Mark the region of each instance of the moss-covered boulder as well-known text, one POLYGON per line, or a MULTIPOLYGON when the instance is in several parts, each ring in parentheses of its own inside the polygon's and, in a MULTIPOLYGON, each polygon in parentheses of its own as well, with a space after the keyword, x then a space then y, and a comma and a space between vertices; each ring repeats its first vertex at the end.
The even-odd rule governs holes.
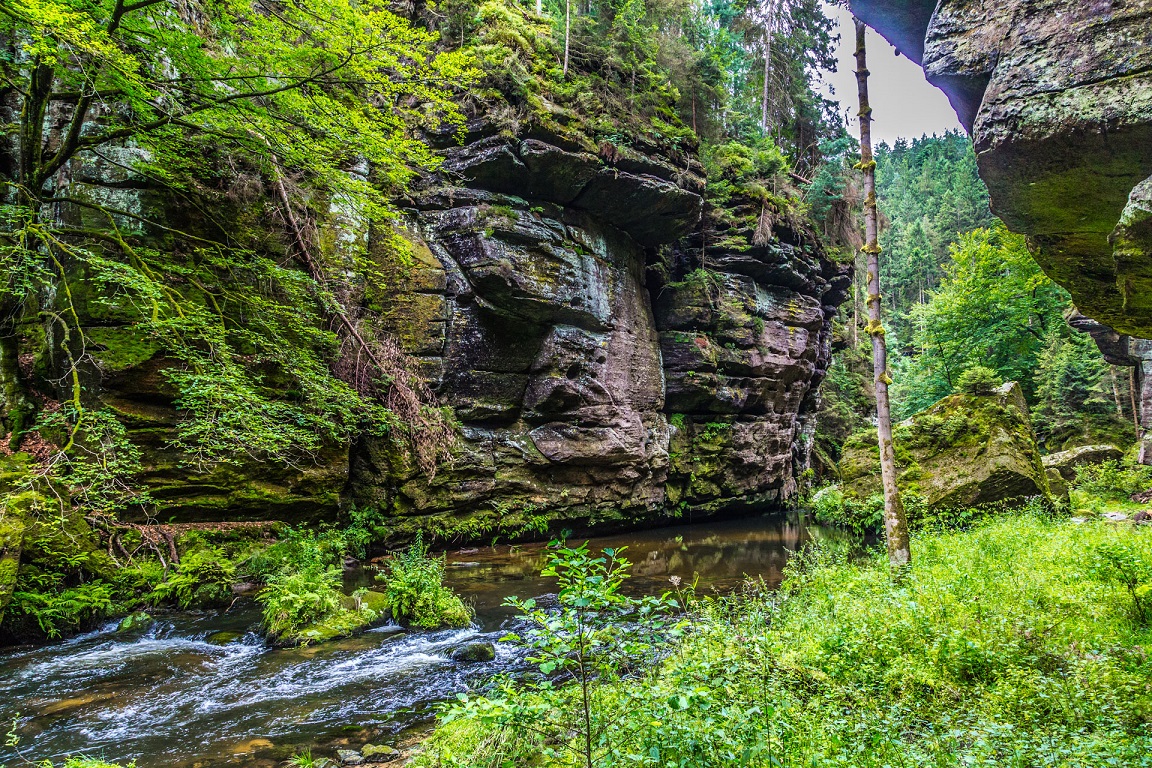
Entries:
MULTIPOLYGON (((969 507, 1036 496, 1050 497, 1048 481, 1030 424, 1028 410, 1019 386, 1011 381, 988 395, 953 394, 898 425, 893 434, 901 489, 921 496, 928 507, 940 509, 969 507)), ((854 434, 847 442, 839 467, 845 499, 863 500, 882 492, 877 442, 874 430, 854 434)))
POLYGON ((1046 470, 1055 470, 1067 483, 1075 480, 1077 467, 1094 464, 1098 464, 1108 461, 1119 461, 1124 453, 1114 445, 1088 445, 1043 456, 1043 465, 1046 470))
POLYGON ((342 596, 342 608, 322 620, 309 625, 268 638, 269 644, 278 647, 309 646, 355 635, 388 620, 389 612, 385 604, 385 596, 380 592, 366 591, 353 596, 342 596))

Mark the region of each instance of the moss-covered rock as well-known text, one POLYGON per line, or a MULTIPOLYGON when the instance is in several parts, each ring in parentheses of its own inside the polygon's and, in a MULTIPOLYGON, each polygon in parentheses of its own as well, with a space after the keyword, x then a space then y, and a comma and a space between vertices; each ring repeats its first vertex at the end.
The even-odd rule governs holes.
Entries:
MULTIPOLYGON (((901 489, 920 495, 928 507, 938 509, 963 508, 1050 494, 1047 477, 1030 424, 1027 406, 1018 385, 1011 381, 988 395, 953 394, 898 425, 893 434, 901 489)), ((845 499, 863 500, 882 492, 876 431, 859 432, 847 441, 839 467, 845 499)))
POLYGON ((342 609, 321 621, 269 638, 269 644, 278 647, 289 647, 305 645, 313 645, 358 634, 389 619, 389 613, 385 605, 384 595, 378 592, 366 591, 353 596, 344 596, 341 601, 342 609))

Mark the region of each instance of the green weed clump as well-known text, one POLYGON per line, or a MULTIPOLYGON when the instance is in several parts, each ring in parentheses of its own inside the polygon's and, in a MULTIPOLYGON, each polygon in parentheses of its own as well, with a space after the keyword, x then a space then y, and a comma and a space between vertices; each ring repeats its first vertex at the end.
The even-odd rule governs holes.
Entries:
POLYGON ((543 692, 538 683, 509 683, 488 695, 451 706, 416 764, 475 768, 511 765, 708 767, 849 766, 856 768, 899 766, 1030 768, 1038 766, 1152 766, 1152 632, 1134 611, 1128 580, 1134 571, 1138 590, 1152 561, 1152 530, 1102 523, 1072 524, 1029 513, 986 517, 964 532, 922 532, 914 535, 912 566, 894 575, 880 552, 863 563, 826 549, 811 549, 794 558, 778 593, 751 582, 741 595, 696 600, 686 640, 669 646, 664 662, 587 682, 587 694, 560 679, 543 692), (582 728, 582 702, 590 702, 591 726, 582 728), (1116 572, 1116 547, 1125 553, 1116 572))
POLYGON ((444 558, 430 556, 421 535, 406 551, 399 553, 389 561, 385 571, 377 577, 385 583, 384 604, 399 624, 425 629, 468 626, 472 620, 472 611, 444 582, 444 558))
POLYGON ((151 597, 158 602, 167 601, 175 602, 181 607, 222 605, 232 597, 232 586, 236 579, 236 565, 217 548, 207 547, 187 553, 178 565, 176 571, 156 586, 151 597))
POLYGON ((1072 485, 1073 489, 1088 497, 1110 501, 1127 501, 1131 495, 1152 489, 1152 467, 1128 462, 1110 460, 1101 463, 1081 465, 1075 468, 1076 478, 1072 485))

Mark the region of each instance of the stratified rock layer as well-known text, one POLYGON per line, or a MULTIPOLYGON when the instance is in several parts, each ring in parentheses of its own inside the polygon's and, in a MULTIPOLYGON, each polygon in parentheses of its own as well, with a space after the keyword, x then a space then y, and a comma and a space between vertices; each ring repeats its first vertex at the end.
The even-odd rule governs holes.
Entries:
POLYGON ((398 517, 398 530, 417 526, 464 537, 537 530, 549 520, 618 525, 669 512, 711 512, 784 502, 792 497, 805 454, 802 445, 816 390, 829 362, 829 322, 847 283, 842 268, 825 259, 815 237, 780 224, 767 245, 752 246, 750 231, 740 247, 706 250, 703 269, 686 236, 700 222, 702 182, 692 162, 685 173, 658 157, 600 157, 538 137, 519 139, 491 136, 448 151, 444 167, 414 198, 409 235, 415 255, 406 269, 392 269, 384 252, 376 255, 397 279, 370 298, 381 306, 387 329, 398 336, 460 420, 462 436, 454 463, 429 479, 410 465, 403 452, 386 440, 366 441, 353 451, 352 496, 357 503, 384 504, 398 517))
POLYGON ((993 210, 1014 230, 1031 235, 1037 262, 1055 280, 1069 290, 1080 310, 1121 332, 1144 338, 1152 336, 1152 0, 1008 0, 1000 4, 971 0, 908 0, 851 0, 852 11, 923 66, 927 77, 946 92, 975 143, 981 175, 990 189, 993 210))

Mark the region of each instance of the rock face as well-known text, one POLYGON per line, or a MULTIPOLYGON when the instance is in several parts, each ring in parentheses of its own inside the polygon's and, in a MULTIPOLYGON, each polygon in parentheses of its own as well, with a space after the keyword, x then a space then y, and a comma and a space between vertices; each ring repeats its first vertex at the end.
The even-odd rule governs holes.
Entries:
MULTIPOLYGON (((319 240, 341 257, 341 238, 363 237, 384 281, 363 286, 363 301, 384 332, 394 334, 460 423, 455 460, 430 479, 386 436, 326 448, 315 461, 287 467, 249 459, 201 467, 168 446, 183 415, 165 373, 175 362, 95 296, 78 295, 77 307, 94 362, 82 372, 94 406, 115 413, 142 452, 143 476, 161 520, 330 519, 347 503, 391 510, 400 536, 421 527, 443 537, 542 532, 550 519, 583 525, 628 525, 660 514, 707 514, 787 503, 804 468, 818 387, 828 367, 830 320, 849 285, 847 269, 827 259, 814 233, 784 216, 764 233, 761 202, 718 224, 714 214, 702 236, 703 170, 692 153, 593 146, 531 126, 516 136, 480 120, 468 125, 462 146, 450 137, 429 137, 445 156, 440 170, 417 185, 407 203, 404 235, 411 247, 399 254, 389 231, 324 232, 319 240)), ((120 209, 166 210, 127 181, 106 192, 120 209)))
POLYGON ((1107 461, 1119 461, 1123 455, 1122 451, 1114 446, 1108 445, 1094 445, 1080 447, 1043 456, 1042 462, 1046 470, 1054 470, 1067 482, 1075 481, 1076 467, 1093 464, 1097 464, 1107 461))
POLYGON ((971 0, 851 0, 852 11, 923 67, 929 80, 943 89, 973 138, 982 177, 989 186, 993 210, 1014 230, 1031 235, 1035 258, 1047 274, 1070 291, 1079 309, 1122 333, 1152 338, 1152 0, 1008 0, 1002 4, 971 0))
MULTIPOLYGON (((1031 429, 1027 407, 1018 384, 1010 381, 990 395, 952 395, 901 423, 893 433, 901 488, 919 494, 931 508, 962 508, 1050 494, 1047 476, 1031 429)), ((882 492, 879 477, 879 455, 874 432, 857 434, 847 442, 840 464, 843 491, 846 497, 863 500, 882 492)))
POLYGON ((782 503, 793 495, 808 415, 829 360, 828 325, 849 281, 842 268, 825 259, 815 237, 780 224, 767 245, 751 246, 751 231, 703 254, 684 252, 700 219, 703 186, 694 160, 677 166, 655 155, 606 160, 552 137, 487 137, 448 151, 444 169, 415 196, 409 236, 415 254, 408 269, 382 265, 401 276, 377 295, 388 328, 416 358, 460 421, 462 437, 455 463, 428 480, 385 440, 367 441, 353 452, 352 497, 362 503, 388 504, 404 526, 470 536, 538 529, 545 517, 595 524, 630 521, 671 509, 711 512, 754 503, 782 503))

